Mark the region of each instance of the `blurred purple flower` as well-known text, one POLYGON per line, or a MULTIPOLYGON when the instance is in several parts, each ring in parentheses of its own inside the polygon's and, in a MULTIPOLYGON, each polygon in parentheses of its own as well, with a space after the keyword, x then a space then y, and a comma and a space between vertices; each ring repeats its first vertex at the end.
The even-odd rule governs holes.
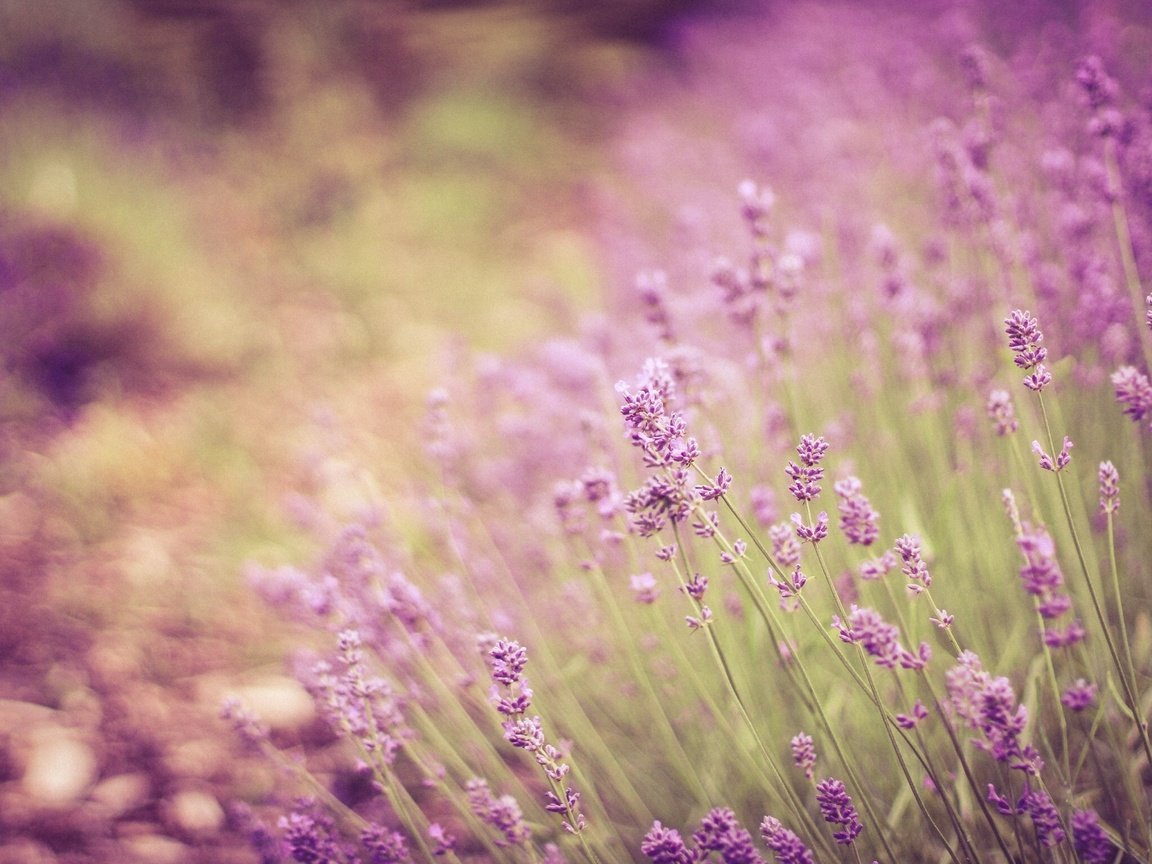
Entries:
POLYGON ((1081 712, 1093 706, 1096 702, 1097 686, 1081 677, 1067 688, 1061 697, 1061 701, 1070 711, 1081 712))
POLYGON ((995 425, 997 435, 1005 436, 1014 432, 1018 429, 1019 425, 1011 395, 1006 390, 994 389, 989 393, 986 405, 986 410, 989 418, 995 425))
POLYGON ((1098 474, 1100 512, 1107 515, 1116 513, 1120 507, 1119 488, 1119 473, 1111 461, 1105 461, 1100 463, 1098 474))
POLYGON ((879 536, 877 522, 879 515, 872 507, 867 497, 862 494, 862 483, 856 476, 850 476, 834 483, 833 488, 839 499, 838 504, 840 518, 839 527, 851 544, 870 546, 879 536))
POLYGON ((1109 864, 1115 860, 1117 850, 1100 824, 1097 813, 1092 810, 1073 810, 1069 822, 1074 848, 1082 864, 1109 864))
POLYGON ((1110 378, 1115 390, 1115 398, 1121 405, 1124 414, 1137 422, 1152 414, 1152 385, 1147 376, 1132 366, 1123 366, 1116 370, 1110 378))
POLYGON ((803 771, 806 779, 812 779, 814 772, 814 767, 817 757, 812 737, 802 732, 791 738, 790 746, 794 764, 803 771))
POLYGON ((765 816, 760 826, 761 836, 768 848, 774 852, 779 864, 814 864, 814 860, 811 852, 795 833, 784 827, 780 821, 770 816, 765 816))

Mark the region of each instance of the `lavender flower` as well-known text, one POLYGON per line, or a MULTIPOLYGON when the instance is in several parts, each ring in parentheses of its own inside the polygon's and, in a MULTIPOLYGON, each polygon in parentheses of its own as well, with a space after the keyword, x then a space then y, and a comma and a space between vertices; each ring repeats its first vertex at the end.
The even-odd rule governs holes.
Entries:
POLYGON ((839 499, 838 506, 840 518, 839 527, 851 544, 870 546, 879 536, 877 522, 879 515, 872 507, 868 499, 861 492, 862 486, 861 481, 853 475, 833 484, 834 490, 839 499))
POLYGON ((809 524, 804 522, 800 513, 793 513, 791 519, 794 525, 795 534, 800 541, 814 543, 820 542, 827 537, 829 520, 826 512, 822 511, 818 515, 815 523, 809 524))
POLYGON ((1043 362, 1047 356, 1047 349, 1040 344, 1043 340, 1043 335, 1039 329, 1037 319, 1032 317, 1028 311, 1014 310, 1004 322, 1009 340, 1009 347, 1015 353, 1014 362, 1020 368, 1032 372, 1024 380, 1025 386, 1040 393, 1051 381, 1051 376, 1043 362))
POLYGON ((801 502, 814 500, 821 493, 821 488, 818 484, 823 477, 823 468, 819 465, 829 446, 823 438, 809 434, 803 436, 797 449, 801 465, 789 461, 784 472, 794 481, 787 487, 797 500, 801 502))
POLYGON ((1029 790, 1022 797, 1020 801, 1020 810, 1031 816, 1037 835, 1037 840, 1041 846, 1050 848, 1062 842, 1066 835, 1061 823, 1057 809, 1049 796, 1041 790, 1029 790))
POLYGON ((674 336, 669 315, 667 300, 668 287, 666 274, 661 270, 641 272, 636 279, 636 289, 643 305, 645 320, 655 328, 658 339, 664 342, 674 342, 674 336))
POLYGON ((1015 413, 1014 403, 1008 391, 996 388, 989 393, 986 405, 987 416, 995 425, 997 435, 1006 436, 1016 431, 1020 425, 1015 413))
POLYGON ((827 823, 840 826, 840 830, 834 831, 833 836, 838 844, 851 845, 863 830, 856 809, 847 793, 842 781, 830 777, 817 784, 817 798, 822 816, 827 823))
POLYGON ((457 839, 436 821, 428 825, 428 833, 429 837, 433 842, 433 854, 437 856, 445 855, 455 850, 457 843, 457 839))
POLYGON ((766 816, 760 826, 761 836, 768 848, 774 852, 779 864, 814 864, 814 860, 811 852, 794 832, 784 827, 780 821, 770 816, 766 816))
POLYGON ((814 766, 817 758, 813 740, 810 736, 802 732, 791 738, 790 745, 794 764, 804 772, 805 778, 811 780, 814 773, 814 766))
POLYGON ((1080 678, 1065 690, 1061 697, 1062 704, 1072 712, 1080 712, 1092 707, 1095 703, 1097 694, 1097 685, 1080 678))
POLYGON ((726 493, 732 482, 732 477, 725 468, 721 467, 714 483, 706 485, 696 485, 695 490, 702 500, 709 501, 717 499, 721 497, 726 493))
POLYGON ((859 644, 867 654, 873 658, 875 663, 884 668, 894 669, 900 667, 907 669, 922 669, 931 658, 931 650, 927 643, 921 643, 917 652, 912 652, 900 645, 898 628, 884 621, 879 612, 869 608, 853 605, 849 611, 848 620, 844 621, 838 616, 834 616, 833 625, 838 631, 841 641, 850 644, 859 644))
POLYGON ((763 860, 754 846, 751 834, 739 824, 732 810, 728 808, 713 808, 702 820, 699 829, 692 835, 698 850, 705 852, 718 852, 724 864, 762 864, 763 860))
POLYGON ((873 581, 881 578, 897 566, 898 560, 893 550, 886 550, 880 557, 864 561, 858 568, 860 578, 866 581, 873 581))
POLYGON ((792 527, 787 523, 777 523, 769 527, 768 533, 771 544, 773 558, 781 568, 786 569, 799 565, 801 548, 792 527))
POLYGON ((1033 441, 1032 450, 1038 457, 1039 464, 1042 469, 1055 472, 1061 471, 1069 464, 1071 459, 1070 452, 1074 445, 1069 436, 1064 436, 1062 448, 1055 458, 1048 454, 1042 447, 1038 441, 1033 441))
POLYGON ((496 840, 496 845, 503 847, 523 845, 531 838, 531 832, 525 823, 519 803, 510 795, 505 795, 498 798, 494 797, 487 782, 478 778, 469 781, 466 785, 469 807, 478 818, 495 828, 502 836, 496 840))
POLYGON ((672 828, 665 828, 658 820, 653 822, 652 827, 645 836, 641 844, 641 851, 655 864, 693 864, 697 859, 691 850, 687 847, 678 831, 672 828))
POLYGON ((335 833, 333 822, 329 817, 305 811, 314 811, 315 807, 314 802, 309 800, 299 802, 298 809, 280 818, 278 825, 292 860, 306 864, 326 864, 343 860, 343 851, 335 833))
POLYGON ((1116 400, 1123 406, 1123 413, 1134 421, 1139 422, 1152 413, 1152 385, 1147 376, 1132 366, 1122 366, 1111 375, 1111 381, 1114 387, 1116 400))
POLYGON ((648 604, 654 603, 659 595, 659 588, 653 575, 650 571, 630 576, 630 586, 637 602, 648 604))
POLYGON ((896 541, 895 549, 900 555, 903 562, 902 572, 908 579, 907 589, 914 595, 918 595, 930 587, 932 582, 931 576, 921 554, 921 547, 919 538, 912 535, 905 534, 896 541))
POLYGON ((1119 476, 1117 470, 1111 461, 1105 461, 1100 463, 1098 474, 1100 512, 1106 515, 1115 514, 1118 510, 1120 505, 1119 492, 1119 476))
POLYGON ((1074 848, 1082 864, 1108 864, 1115 860, 1117 850, 1099 823, 1098 815, 1092 810, 1073 810, 1069 822, 1074 848))
POLYGON ((1006 763, 1012 768, 1033 776, 1038 774, 1044 764, 1034 747, 1019 740, 1027 725, 1028 711, 1024 705, 1018 705, 1008 678, 994 678, 984 670, 979 657, 971 651, 962 651, 955 664, 946 674, 946 683, 949 695, 948 703, 952 711, 970 727, 981 732, 982 738, 973 742, 977 747, 986 751, 997 761, 1006 763))
POLYGON ((370 825, 361 832, 361 842, 368 855, 368 864, 412 864, 407 842, 402 834, 377 825, 370 825))

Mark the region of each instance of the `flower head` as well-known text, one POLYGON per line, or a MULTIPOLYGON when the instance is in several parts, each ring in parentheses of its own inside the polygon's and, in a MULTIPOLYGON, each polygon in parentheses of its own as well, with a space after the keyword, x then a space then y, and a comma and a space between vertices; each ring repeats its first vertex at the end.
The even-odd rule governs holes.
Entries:
POLYGON ((851 544, 870 546, 879 536, 877 522, 879 515, 872 507, 867 497, 863 496, 861 483, 858 478, 851 476, 835 483, 833 488, 839 500, 838 505, 840 517, 839 527, 851 544))
POLYGON ((1119 491, 1119 473, 1111 461, 1105 461, 1100 463, 1098 474, 1100 510, 1101 514, 1113 514, 1117 512, 1120 506, 1119 491))
POLYGON ((1016 366, 1031 373, 1024 380, 1025 386, 1038 392, 1043 390, 1051 380, 1051 376, 1044 364, 1048 350, 1040 344, 1044 338, 1037 321, 1028 311, 1014 310, 1004 321, 1010 349, 1015 353, 1014 362, 1016 366))
POLYGON ((832 834, 838 844, 851 845, 863 829, 856 810, 848 794, 842 781, 830 777, 817 784, 817 799, 824 821, 841 827, 832 834))
POLYGON ((760 826, 761 836, 768 848, 774 852, 779 864, 814 864, 814 860, 811 852, 794 832, 784 827, 780 821, 770 816, 766 816, 760 826))

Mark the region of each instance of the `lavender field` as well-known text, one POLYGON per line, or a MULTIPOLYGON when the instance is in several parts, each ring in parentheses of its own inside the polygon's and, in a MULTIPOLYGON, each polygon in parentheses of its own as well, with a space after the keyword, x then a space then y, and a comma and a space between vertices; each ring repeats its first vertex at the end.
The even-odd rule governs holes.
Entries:
POLYGON ((442 862, 722 864, 833 862, 1143 862, 1152 859, 1152 380, 1152 9, 1140 2, 882 2, 529 4, 94 2, 0 5, 0 310, 5 368, 0 400, 0 862, 442 862))

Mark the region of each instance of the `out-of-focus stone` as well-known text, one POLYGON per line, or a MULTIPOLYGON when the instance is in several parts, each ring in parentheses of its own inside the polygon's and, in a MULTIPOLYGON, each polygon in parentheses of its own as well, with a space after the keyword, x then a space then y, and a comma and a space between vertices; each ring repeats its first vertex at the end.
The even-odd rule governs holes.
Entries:
POLYGON ((166 749, 163 761, 165 768, 176 777, 208 779, 226 769, 229 755, 225 745, 220 742, 209 739, 195 739, 184 741, 174 742, 166 749))
POLYGON ((121 844, 127 861, 140 864, 183 864, 190 859, 190 847, 172 838, 156 834, 143 834, 122 839, 121 844))
POLYGON ((98 765, 96 754, 90 746, 62 728, 45 725, 31 737, 31 744, 21 784, 24 792, 37 803, 48 806, 65 806, 79 799, 97 779, 98 765))
POLYGON ((166 813, 173 826, 183 833, 200 837, 217 833, 224 824, 225 816, 223 809, 215 797, 207 792, 188 788, 177 793, 167 802, 166 813))
POLYGON ((110 819, 117 819, 139 808, 147 802, 150 791, 150 781, 148 775, 142 771, 110 777, 95 785, 89 797, 102 815, 110 819))
POLYGON ((47 846, 29 839, 24 838, 15 840, 0 846, 0 864, 56 864, 57 858, 47 846))
POLYGON ((217 708, 228 697, 234 697, 240 700, 244 707, 272 729, 289 731, 298 730, 306 726, 315 718, 316 710, 312 698, 299 682, 286 676, 268 676, 245 683, 228 686, 220 682, 207 682, 201 689, 202 699, 217 708))

